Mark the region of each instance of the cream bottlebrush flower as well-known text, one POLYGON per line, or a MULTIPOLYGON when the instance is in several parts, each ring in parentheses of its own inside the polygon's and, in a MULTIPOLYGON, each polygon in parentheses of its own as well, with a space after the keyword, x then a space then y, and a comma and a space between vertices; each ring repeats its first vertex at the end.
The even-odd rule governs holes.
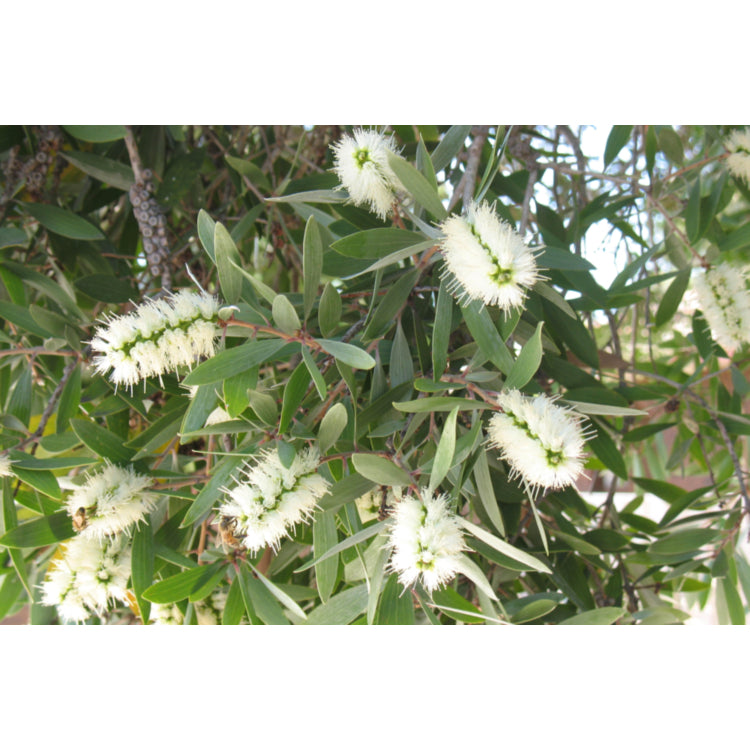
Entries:
POLYGON ((108 463, 103 470, 89 477, 85 483, 71 494, 66 502, 66 508, 81 536, 101 538, 124 531, 144 518, 145 514, 153 509, 155 502, 155 496, 146 490, 153 484, 151 478, 138 474, 130 467, 124 468, 108 463))
POLYGON ((396 144, 392 135, 387 136, 375 130, 355 129, 352 135, 345 135, 333 146, 334 156, 334 170, 343 186, 347 191, 353 203, 368 206, 384 220, 389 213, 395 197, 395 192, 403 187, 388 164, 388 153, 396 153, 396 144))
POLYGON ((83 622, 95 614, 100 616, 108 610, 113 599, 127 602, 127 586, 131 564, 131 549, 124 537, 108 537, 101 539, 78 536, 67 543, 63 557, 53 561, 52 567, 42 586, 42 602, 50 606, 56 606, 59 616, 66 622, 83 622))
POLYGON ((225 589, 218 589, 213 592, 205 599, 199 602, 196 602, 194 606, 196 618, 198 625, 221 625, 223 612, 226 604, 228 593, 225 589))
POLYGON ((150 616, 151 624, 160 625, 182 625, 185 617, 179 607, 175 604, 160 604, 154 603, 151 605, 150 616))
POLYGON ((521 237, 510 225, 500 219, 491 205, 484 202, 469 204, 466 218, 452 215, 439 226, 444 236, 440 243, 441 250, 446 263, 449 290, 460 298, 478 300, 489 306, 497 306, 506 311, 523 305, 529 289, 540 279, 534 254, 521 237))
POLYGON ((326 494, 330 483, 317 473, 320 455, 316 448, 308 448, 296 455, 290 467, 284 467, 276 449, 265 452, 254 465, 246 463, 241 471, 246 479, 227 491, 229 499, 219 509, 220 519, 218 524, 223 536, 228 530, 236 543, 254 551, 268 546, 277 547, 290 528, 301 522, 307 522, 317 505, 317 501, 326 494))
POLYGON ((421 488, 421 498, 407 497, 397 504, 389 527, 389 545, 393 550, 390 566, 398 575, 399 581, 405 586, 413 586, 420 577, 426 591, 431 592, 453 579, 459 570, 461 554, 466 548, 457 517, 450 509, 445 495, 436 495, 428 489, 421 488))
POLYGON ((698 271, 693 280, 694 288, 698 298, 698 304, 712 330, 716 341, 726 349, 734 349, 740 347, 743 342, 750 341, 750 293, 746 286, 747 270, 729 263, 722 263, 711 268, 698 271))
POLYGON ((504 410, 493 415, 488 425, 489 445, 500 450, 502 458, 511 465, 511 477, 520 476, 529 491, 533 494, 540 489, 561 489, 574 483, 583 470, 584 449, 586 436, 581 426, 582 417, 571 410, 555 404, 554 400, 542 394, 532 397, 526 396, 514 389, 497 395, 497 403, 504 410))
POLYGON ((741 130, 733 130, 724 142, 725 147, 730 153, 727 162, 730 172, 736 177, 750 184, 750 129, 741 130))
POLYGON ((14 473, 12 469, 12 462, 8 456, 0 456, 0 478, 14 476, 14 473))
POLYGON ((95 353, 94 362, 97 372, 105 375, 111 371, 110 379, 116 386, 123 385, 130 387, 151 376, 160 377, 183 366, 189 367, 202 357, 211 357, 215 351, 215 342, 220 330, 216 323, 219 313, 219 302, 214 296, 189 290, 182 290, 164 299, 146 301, 128 315, 111 317, 106 320, 106 325, 97 329, 91 345, 95 353))

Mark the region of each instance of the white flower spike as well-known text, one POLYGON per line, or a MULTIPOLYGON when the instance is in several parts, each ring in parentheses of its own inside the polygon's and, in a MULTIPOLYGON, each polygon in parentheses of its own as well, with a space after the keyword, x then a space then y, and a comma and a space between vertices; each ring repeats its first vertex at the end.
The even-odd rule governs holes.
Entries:
POLYGON ((184 366, 191 367, 199 358, 214 356, 215 342, 220 332, 216 322, 219 315, 219 303, 216 298, 203 292, 199 293, 191 290, 181 290, 167 298, 145 301, 130 314, 107 318, 105 326, 98 328, 91 343, 92 349, 99 353, 94 358, 95 369, 104 376, 111 371, 110 380, 117 386, 122 385, 130 387, 149 377, 158 377, 184 366))
POLYGON ((397 152, 393 135, 386 136, 375 130, 355 129, 351 135, 345 135, 333 146, 334 156, 334 170, 355 205, 367 206, 382 219, 386 218, 391 210, 396 191, 402 188, 401 184, 388 163, 388 154, 397 152))
POLYGON ((727 164, 730 171, 736 178, 743 180, 750 186, 750 129, 741 130, 738 129, 731 132, 724 143, 726 149, 731 153, 727 160, 727 164))
POLYGON ((99 539, 125 531, 142 520, 155 506, 155 496, 146 490, 153 484, 151 478, 138 474, 130 467, 124 468, 108 463, 103 470, 89 477, 84 485, 75 490, 66 501, 66 508, 73 521, 74 526, 82 537, 99 539))
POLYGON ((124 537, 106 537, 102 539, 78 536, 67 543, 63 557, 53 561, 50 571, 42 586, 42 603, 57 607, 60 618, 66 622, 83 622, 94 615, 102 616, 108 609, 112 600, 128 601, 127 585, 131 566, 131 549, 124 537))
POLYGON ((533 252, 513 228, 498 217, 493 207, 486 202, 469 204, 466 217, 452 215, 439 226, 444 236, 439 244, 446 264, 449 291, 461 299, 481 300, 485 305, 499 307, 505 311, 522 306, 529 290, 540 278, 533 252))
POLYGON ((694 276, 693 282, 699 305, 710 327, 717 342, 726 349, 731 350, 738 348, 745 342, 750 341, 750 293, 746 286, 747 271, 743 268, 729 263, 721 263, 709 269, 701 270, 694 276))
POLYGON ((12 462, 8 456, 0 456, 0 478, 14 476, 14 473, 12 469, 12 462))
POLYGON ((175 604, 160 604, 154 603, 151 605, 150 616, 151 623, 155 625, 182 625, 185 617, 179 607, 175 604))
POLYGON ((242 470, 246 479, 227 491, 228 499, 219 509, 220 519, 218 524, 225 542, 229 541, 230 546, 242 546, 254 552, 267 546, 278 547, 281 539, 298 523, 308 521, 317 505, 317 501, 328 492, 329 482, 317 473, 320 457, 317 449, 308 448, 296 455, 288 468, 284 466, 276 449, 265 452, 255 464, 246 463, 242 470))
POLYGON ((466 547, 457 517, 450 509, 445 495, 436 495, 429 489, 421 488, 421 498, 407 497, 396 505, 390 525, 388 545, 393 549, 390 566, 398 574, 399 582, 408 587, 413 585, 420 579, 426 590, 431 592, 452 580, 460 569, 461 556, 466 547))
POLYGON ((497 403, 504 410, 493 415, 488 425, 489 445, 501 451, 501 457, 511 465, 511 477, 520 476, 532 497, 540 489, 560 489, 574 484, 583 469, 586 436, 581 426, 582 416, 554 403, 554 399, 542 394, 532 397, 523 395, 517 389, 498 394, 497 403))

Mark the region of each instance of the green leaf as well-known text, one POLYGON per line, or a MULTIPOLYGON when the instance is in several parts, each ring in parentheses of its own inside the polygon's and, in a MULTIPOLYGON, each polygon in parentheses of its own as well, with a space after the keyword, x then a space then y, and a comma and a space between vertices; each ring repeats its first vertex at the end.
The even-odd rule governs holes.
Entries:
POLYGON ((272 313, 274 321, 278 329, 289 335, 295 334, 301 327, 301 322, 294 307, 286 296, 282 294, 277 294, 274 299, 272 305, 272 313))
POLYGON ((245 613, 245 609, 239 576, 235 576, 231 583, 222 616, 222 625, 239 625, 245 613))
POLYGON ((622 479, 627 480, 628 476, 627 469, 621 452, 617 447, 607 431, 595 421, 591 420, 592 425, 596 431, 596 435, 588 439, 586 444, 594 453, 604 465, 622 479))
POLYGON ((654 321, 656 326, 659 327, 672 320, 687 288, 690 278, 691 270, 689 267, 680 271, 674 278, 665 292, 663 297, 659 305, 654 321))
MULTIPOLYGON (((736 585, 727 577, 718 581, 717 590, 717 595, 724 598, 723 604, 726 608, 730 621, 732 625, 746 625, 745 613, 745 609, 738 592, 736 585)), ((717 609, 721 609, 722 602, 717 600, 717 609)))
POLYGON ((414 605, 413 607, 411 596, 403 592, 403 588, 398 581, 396 574, 389 576, 381 593, 375 624, 380 625, 415 625, 414 605))
POLYGON ((22 229, 15 227, 0 227, 0 250, 12 247, 25 247, 28 242, 28 238, 26 234, 22 229))
POLYGON ((267 177, 263 172, 261 168, 249 160, 242 159, 229 155, 225 155, 225 159, 230 166, 241 175, 246 177, 256 186, 262 190, 271 193, 272 189, 267 177))
POLYGON ((486 531, 463 518, 459 518, 459 523, 470 533, 478 539, 499 552, 539 572, 548 573, 552 572, 549 567, 535 557, 521 550, 519 550, 486 531))
POLYGON ((539 267, 543 269, 582 271, 592 270, 596 267, 585 259, 565 249, 554 247, 545 247, 541 252, 536 255, 536 260, 539 267))
POLYGON ((559 623, 561 625, 610 625, 627 614, 627 610, 622 607, 603 607, 596 609, 586 611, 564 620, 559 623))
POLYGON ((699 239, 700 225, 701 191, 701 183, 700 174, 698 174, 691 188, 688 203, 685 212, 685 226, 689 242, 694 243, 699 239))
POLYGON ((95 274, 75 280, 74 284, 79 290, 93 299, 111 303, 124 303, 136 297, 135 289, 129 282, 108 274, 95 274))
POLYGON ((489 472, 486 450, 480 450, 477 455, 477 459, 474 465, 473 471, 476 484, 477 493, 482 506, 493 525, 500 534, 505 535, 505 530, 503 520, 500 512, 489 472))
POLYGON ((443 589, 438 589, 432 592, 432 600, 437 607, 448 616, 455 620, 472 624, 482 623, 484 621, 478 608, 459 594, 459 593, 452 588, 448 587, 443 589), (471 612, 481 616, 472 616, 471 612))
POLYGON ((307 368, 321 400, 325 400, 327 393, 327 387, 325 381, 312 356, 308 348, 303 346, 301 350, 304 362, 307 368))
POLYGON ((70 211, 49 204, 33 203, 21 203, 24 209, 41 223, 44 227, 50 231, 68 238, 80 240, 101 240, 106 238, 100 229, 87 220, 70 211))
POLYGON ((399 321, 393 341, 393 345, 391 350, 389 371, 391 386, 395 387, 403 383, 411 383, 414 378, 414 367, 412 359, 412 354, 402 328, 401 321, 399 321))
POLYGON ((356 473, 344 477, 333 485, 328 494, 321 498, 319 505, 322 510, 337 510, 347 503, 352 501, 373 489, 374 485, 371 481, 363 477, 356 473))
POLYGON ((346 590, 334 596, 325 603, 320 605, 309 614, 306 624, 311 625, 347 625, 365 611, 368 603, 368 592, 366 583, 346 590))
POLYGON ((162 604, 171 603, 187 599, 193 592, 201 589, 217 572, 225 568, 226 562, 218 561, 209 565, 194 567, 167 578, 152 585, 145 590, 142 595, 149 602, 162 604))
POLYGON ((529 622, 545 616, 550 613, 558 606, 558 602, 548 598, 544 598, 543 593, 540 598, 532 598, 534 595, 521 598, 515 601, 523 604, 511 617, 511 622, 518 624, 529 622), (532 601, 525 601, 530 598, 532 601))
MULTIPOLYGON (((248 562, 248 564, 258 579, 278 602, 296 615, 301 620, 307 620, 307 615, 289 594, 284 590, 274 584, 263 575, 258 569, 248 562)), ((295 588, 300 588, 304 589, 304 587, 296 587, 293 585, 287 585, 287 590, 295 588)), ((311 596, 312 598, 312 591, 310 588, 311 596)), ((287 622, 283 622, 282 624, 287 624, 287 622)))
POLYGON ((343 403, 335 403, 327 412, 321 421, 318 433, 318 441, 321 454, 325 454, 328 449, 334 445, 341 435, 348 422, 348 414, 346 408, 343 403))
POLYGON ((212 477, 203 487, 187 511, 181 525, 182 529, 200 521, 209 512, 233 474, 246 459, 246 456, 238 456, 232 455, 224 458, 214 467, 212 477))
POLYGON ((433 462, 432 469, 430 476, 429 489, 434 490, 438 487, 447 474, 452 464, 455 451, 456 441, 456 423, 458 412, 458 408, 454 407, 449 414, 445 421, 433 462))
POLYGON ((216 261, 214 245, 214 236, 216 223, 204 209, 200 209, 197 221, 197 228, 200 241, 211 260, 215 263, 216 261))
POLYGON ((338 543, 335 514, 333 511, 317 512, 313 521, 313 550, 315 558, 319 560, 315 567, 315 573, 318 591, 322 602, 326 602, 330 597, 334 589, 336 582, 339 562, 338 555, 334 554, 321 561, 321 557, 338 543))
POLYGON ((338 360, 354 368, 366 370, 372 369, 375 365, 375 360, 364 350, 354 345, 338 341, 327 339, 315 339, 316 343, 325 351, 333 356, 338 360))
POLYGON ((327 337, 334 335, 338 327, 342 311, 342 303, 339 293, 332 283, 328 282, 325 286, 322 294, 320 300, 318 312, 318 321, 320 330, 323 335, 327 337))
POLYGON ((650 544, 646 551, 650 553, 660 555, 677 555, 697 551, 704 545, 714 542, 721 533, 712 529, 699 529, 687 529, 676 531, 650 544))
POLYGON ((314 306, 316 299, 321 276, 323 260, 323 245, 319 227, 314 217, 310 216, 307 221, 303 241, 303 298, 304 318, 306 322, 314 306))
POLYGON ((429 182, 418 170, 397 154, 389 152, 387 156, 389 164, 396 176, 405 188, 419 204, 425 208, 436 220, 442 220, 447 216, 447 212, 440 200, 435 189, 431 186, 429 182))
POLYGON ((190 400, 190 404, 184 414, 180 428, 180 433, 183 435, 191 433, 199 429, 203 428, 208 417, 217 406, 219 399, 214 384, 197 386, 197 390, 190 400))
POLYGON ((184 378, 183 384, 188 386, 215 383, 270 361, 285 359, 293 352, 299 351, 299 345, 295 343, 289 344, 282 340, 276 339, 265 339, 254 341, 220 352, 207 361, 199 365, 184 378))
POLYGON ((447 167, 464 144, 471 131, 471 125, 456 125, 449 128, 432 154, 432 162, 436 173, 447 167))
POLYGON ((541 340, 543 321, 538 323, 535 331, 533 335, 523 347, 517 359, 513 365, 504 383, 504 388, 509 389, 520 389, 530 381, 537 371, 541 363, 542 355, 542 345, 541 340))
POLYGON ((563 400, 572 406, 581 414, 617 416, 640 416, 647 415, 648 412, 627 407, 621 407, 613 405, 585 402, 567 399, 563 400))
POLYGON ((402 275, 391 287, 382 299, 375 310, 362 338, 368 342, 386 333, 391 327, 399 316, 400 311, 406 303, 412 291, 419 274, 418 268, 411 268, 402 275))
POLYGON ((242 288, 242 277, 236 273, 235 266, 241 266, 241 259, 237 248, 228 231, 223 224, 217 222, 214 227, 213 246, 222 294, 228 304, 233 305, 239 301, 242 288))
POLYGON ((15 548, 36 548, 51 545, 68 539, 74 536, 71 519, 66 511, 60 511, 24 523, 6 532, 0 539, 0 546, 15 548))
POLYGON ((94 422, 79 418, 70 419, 70 425, 75 433, 85 445, 97 455, 114 463, 125 464, 130 462, 136 452, 124 445, 122 439, 94 422))
POLYGON ((669 126, 662 126, 659 130, 657 137, 659 148, 670 161, 680 166, 684 161, 684 152, 682 143, 678 134, 669 126))
POLYGON ((85 173, 106 184, 124 191, 128 191, 135 181, 133 170, 130 166, 101 155, 89 152, 67 151, 62 151, 58 153, 70 163, 85 173))
POLYGON ((287 381, 284 390, 281 413, 281 418, 279 424, 279 433, 283 434, 286 432, 306 393, 309 383, 307 367, 304 362, 299 364, 287 381))
POLYGON ((62 282, 58 282, 31 269, 22 264, 7 260, 4 260, 2 265, 14 274, 24 280, 29 285, 37 289, 43 294, 54 301, 75 320, 83 321, 85 316, 80 310, 72 296, 66 289, 71 288, 64 286, 62 282))
POLYGON ((115 141, 125 137, 127 133, 125 126, 119 125, 95 125, 91 126, 83 125, 64 125, 63 128, 76 139, 94 143, 99 143, 115 141))
POLYGON ((626 126, 620 125, 613 127, 609 134, 605 148, 604 157, 604 163, 605 169, 617 156, 621 150, 627 143, 630 138, 632 130, 632 126, 626 126))
POLYGON ((351 458, 353 464, 357 472, 361 475, 377 484, 389 486, 410 486, 413 482, 411 476, 403 469, 388 459, 383 457, 364 453, 354 453, 351 458))
POLYGON ((424 235, 406 230, 394 228, 378 228, 353 233, 331 243, 331 249, 347 257, 381 259, 395 252, 420 244, 425 241, 424 235))
POLYGON ((437 380, 446 370, 448 350, 453 316, 453 298, 446 288, 445 283, 441 281, 436 305, 432 339, 432 357, 433 375, 437 380))
POLYGON ((47 470, 27 470, 14 463, 13 470, 18 479, 46 495, 56 500, 62 500, 62 494, 56 478, 52 472, 47 470))
POLYGON ((483 356, 490 360, 501 372, 507 375, 512 369, 514 365, 514 361, 505 343, 502 339, 490 317, 488 310, 479 301, 475 300, 461 308, 464 319, 483 356))
POLYGON ((143 593, 153 582, 154 559, 153 538, 153 531, 150 518, 148 516, 144 521, 137 525, 133 533, 131 569, 133 588, 143 624, 148 624, 151 605, 149 601, 143 598, 143 593))
POLYGON ((338 555, 342 551, 351 547, 359 544, 375 536, 385 529, 386 522, 378 522, 367 527, 347 538, 330 548, 318 558, 317 557, 301 566, 293 572, 298 573, 303 572, 313 567, 334 555, 338 555))
POLYGON ((428 397, 415 400, 402 402, 394 402, 393 407, 400 411, 414 413, 418 413, 444 411, 451 411, 454 407, 458 407, 459 411, 483 409, 489 408, 488 404, 482 401, 467 398, 451 397, 428 397))

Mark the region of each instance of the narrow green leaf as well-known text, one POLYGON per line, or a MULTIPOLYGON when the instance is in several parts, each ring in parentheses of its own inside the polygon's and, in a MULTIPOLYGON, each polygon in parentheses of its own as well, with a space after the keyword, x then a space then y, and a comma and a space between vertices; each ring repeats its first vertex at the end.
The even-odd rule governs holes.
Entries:
MULTIPOLYGON (((248 562, 248 564, 258 579, 268 590, 271 594, 278 602, 296 615, 299 619, 303 621, 307 619, 307 615, 288 593, 274 584, 268 579, 254 566, 248 562)), ((287 588, 294 588, 294 585, 287 588)), ((285 622, 280 624, 287 624, 285 622)))
POLYGON ((691 188, 687 205, 685 212, 685 226, 689 242, 694 243, 699 239, 700 225, 701 193, 701 181, 699 172, 691 188))
POLYGON ((414 609, 411 597, 403 589, 396 575, 392 574, 387 580, 381 594, 375 624, 380 625, 413 625, 415 621, 414 609))
POLYGON ((104 183, 120 189, 127 192, 135 181, 133 171, 130 166, 101 155, 90 152, 68 151, 61 151, 58 153, 70 163, 85 173, 104 183))
POLYGON ((363 340, 371 341, 386 333, 398 318, 401 310, 409 298, 419 274, 418 268, 411 268, 402 275, 391 287, 377 306, 364 333, 363 340))
POLYGON ((505 343, 501 338, 486 308, 475 300, 461 308, 464 319, 483 356, 489 360, 503 373, 507 375, 513 369, 514 361, 505 343))
POLYGON ((307 368, 321 400, 325 400, 327 392, 327 387, 325 381, 312 356, 308 348, 304 346, 301 349, 304 362, 307 368))
POLYGON ((143 593, 153 582, 154 559, 153 532, 150 518, 148 517, 139 524, 133 533, 131 569, 133 588, 143 624, 147 624, 150 616, 151 603, 143 597, 143 593))
POLYGON ((470 410, 481 410, 489 408, 485 402, 468 398, 450 397, 428 397, 411 401, 399 402, 394 402, 393 407, 400 411, 418 413, 437 411, 451 411, 454 407, 458 407, 459 411, 470 410))
POLYGON ((322 270, 323 258, 323 245, 319 227, 314 217, 310 216, 307 222, 303 239, 303 278, 304 282, 303 293, 304 321, 306 322, 315 304, 322 270))
POLYGON ((296 569, 294 573, 301 573, 315 566, 321 562, 328 559, 334 555, 338 555, 342 551, 351 547, 359 544, 375 536, 385 529, 386 522, 378 522, 367 527, 349 537, 330 548, 318 558, 315 558, 296 569))
POLYGON ((630 138, 632 130, 632 126, 615 125, 611 130, 606 143, 604 155, 604 163, 605 169, 617 156, 622 149, 627 143, 630 138))
POLYGON ((88 241, 106 239, 100 229, 84 218, 65 209, 50 204, 34 203, 21 203, 24 209, 50 231, 71 239, 88 241))
POLYGON ((321 604, 309 614, 306 624, 311 625, 347 625, 365 611, 368 601, 368 592, 366 583, 361 585, 345 590, 329 599, 325 604, 321 604))
POLYGON ((394 336, 391 352, 389 371, 391 386, 395 387, 404 383, 411 383, 414 378, 414 368, 411 350, 404 334, 400 320, 397 324, 396 332, 394 336))
POLYGON ((332 510, 315 514, 313 522, 313 554, 319 560, 315 567, 316 582, 321 601, 325 603, 330 597, 333 591, 336 581, 338 569, 338 555, 334 554, 321 561, 321 557, 338 543, 335 514, 332 510))
POLYGON ((389 486, 410 486, 413 482, 411 476, 403 469, 388 459, 383 457, 364 453, 354 453, 351 458, 353 465, 358 473, 377 484, 389 486))
POLYGON ((68 539, 74 536, 71 519, 66 511, 60 511, 21 524, 7 531, 0 539, 0 546, 16 548, 36 548, 51 545, 68 539))
POLYGON ((342 303, 339 293, 329 281, 325 286, 320 300, 318 312, 318 321, 320 330, 324 337, 328 337, 334 335, 338 327, 342 311, 342 303))
POLYGON ((418 233, 396 228, 378 228, 352 233, 332 243, 331 249, 345 256, 355 258, 381 259, 393 253, 422 243, 425 239, 424 235, 418 233))
POLYGON ((477 459, 474 465, 473 473, 476 483, 477 493, 482 506, 487 514, 494 527, 501 535, 505 536, 505 530, 503 520, 500 512, 489 472, 487 456, 485 450, 480 450, 477 455, 477 459))
POLYGON ((181 525, 184 528, 200 521, 210 510, 233 474, 246 459, 246 456, 228 456, 223 459, 214 467, 212 477, 203 487, 187 511, 181 525))
POLYGON ((222 625, 239 625, 245 613, 245 608, 240 583, 240 576, 235 576, 230 586, 222 616, 222 625))
POLYGON ((586 444, 606 467, 612 471, 619 477, 625 480, 628 478, 628 472, 621 452, 617 447, 605 428, 601 427, 595 420, 591 420, 592 425, 596 431, 596 435, 588 439, 586 444))
POLYGON ((586 611, 564 620, 559 623, 561 625, 610 625, 627 614, 627 610, 622 607, 603 607, 597 609, 586 611))
POLYGON ((279 339, 265 339, 254 341, 220 352, 207 361, 199 365, 184 378, 183 384, 188 386, 215 383, 269 361, 274 361, 287 358, 292 353, 299 350, 299 345, 295 343, 288 344, 284 341, 279 339))
POLYGON ((453 298, 447 290, 444 281, 441 282, 436 305, 432 341, 432 357, 433 375, 435 379, 439 378, 445 371, 447 364, 447 356, 453 316, 453 298))
POLYGON ((690 552, 696 552, 704 545, 709 544, 716 540, 721 533, 713 529, 699 529, 686 529, 674 532, 665 537, 661 538, 649 545, 648 552, 659 555, 678 555, 690 552))
POLYGON ((354 368, 366 370, 372 369, 375 365, 375 361, 372 356, 362 349, 354 345, 338 341, 327 339, 315 339, 316 343, 325 351, 333 356, 338 360, 354 368))
POLYGON ((388 152, 388 163, 404 187, 420 205, 424 207, 435 219, 442 220, 447 216, 447 212, 439 198, 436 191, 429 182, 418 170, 397 154, 388 152))
POLYGON ((18 479, 42 493, 56 500, 62 500, 62 494, 56 478, 52 472, 47 470, 27 470, 15 464, 13 470, 18 479))
POLYGON ((279 433, 282 434, 286 432, 304 397, 309 384, 309 379, 307 367, 304 362, 299 364, 287 381, 284 390, 281 413, 281 418, 279 424, 279 433))
POLYGON ((339 510, 343 505, 360 497, 367 492, 373 489, 374 483, 359 474, 355 473, 344 477, 330 488, 329 493, 320 499, 319 506, 324 510, 339 510))
POLYGON ((717 588, 717 593, 723 596, 729 619, 732 625, 746 625, 745 609, 738 592, 736 585, 727 577, 718 581, 717 588))
POLYGON ((523 347, 517 359, 513 365, 503 386, 507 389, 519 389, 526 385, 532 378, 537 371, 541 363, 542 355, 542 344, 541 340, 543 321, 538 323, 535 331, 533 335, 523 347))
POLYGON ((76 139, 94 143, 110 142, 124 138, 127 133, 125 126, 119 125, 64 125, 63 128, 76 139))
POLYGON ((230 234, 223 224, 216 222, 214 228, 213 246, 221 290, 225 300, 228 304, 233 305, 239 301, 242 287, 242 277, 236 273, 234 265, 241 266, 241 260, 238 250, 230 234))
POLYGON ((112 462, 122 464, 129 463, 133 458, 135 451, 125 446, 120 438, 94 422, 79 418, 70 419, 70 425, 75 433, 85 445, 97 455, 112 462))
POLYGON ((432 162, 436 173, 447 167, 464 144, 471 131, 471 125, 454 125, 449 128, 435 149, 432 154, 432 162))
POLYGON ((680 271, 674 278, 665 292, 663 297, 659 305, 654 321, 656 326, 659 327, 672 320, 687 288, 690 278, 691 270, 689 267, 680 271))
POLYGON ((346 408, 343 403, 335 403, 327 412, 321 421, 318 433, 318 441, 321 454, 325 454, 328 449, 334 445, 342 433, 348 422, 348 414, 346 408))
POLYGON ((216 259, 214 245, 214 236, 216 223, 204 209, 200 209, 198 216, 197 223, 198 236, 204 249, 211 260, 215 263, 216 259))
POLYGON ((282 294, 277 294, 274 299, 272 305, 272 313, 274 321, 278 329, 285 333, 290 335, 296 333, 301 327, 301 323, 297 313, 294 307, 286 296, 282 294))
POLYGON ((504 555, 525 565, 539 572, 546 573, 552 573, 549 567, 532 555, 516 548, 463 518, 459 518, 459 522, 463 525, 466 530, 478 539, 504 555))
POLYGON ((147 588, 142 595, 148 601, 161 604, 177 602, 188 598, 194 591, 198 590, 226 565, 223 561, 218 561, 208 565, 191 568, 156 583, 147 588))
POLYGON ((216 407, 219 400, 214 384, 200 385, 190 400, 190 403, 183 417, 179 431, 183 435, 191 433, 205 426, 206 420, 216 407))
POLYGON ((454 407, 449 414, 445 421, 442 432, 435 455, 430 476, 429 487, 430 490, 435 490, 446 476, 452 464, 455 451, 456 441, 456 423, 458 412, 458 408, 454 407))

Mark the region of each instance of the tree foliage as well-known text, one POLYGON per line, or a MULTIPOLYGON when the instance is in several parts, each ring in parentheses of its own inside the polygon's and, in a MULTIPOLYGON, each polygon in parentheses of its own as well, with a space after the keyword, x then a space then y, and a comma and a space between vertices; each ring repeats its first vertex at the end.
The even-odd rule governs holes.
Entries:
MULTIPOLYGON (((360 132, 348 127, 0 126, 0 315, 4 321, 0 338, 0 619, 27 607, 31 624, 65 621, 63 608, 43 604, 45 582, 72 559, 110 497, 89 484, 112 464, 149 479, 142 518, 117 535, 101 532, 98 543, 113 546, 105 604, 89 606, 90 622, 220 622, 226 624, 681 623, 689 606, 714 603, 721 622, 744 623, 750 594, 750 568, 742 552, 742 523, 750 510, 745 471, 747 306, 744 273, 750 241, 750 195, 742 132, 726 127, 615 126, 600 153, 590 153, 580 130, 565 126, 393 126, 382 162, 368 152, 389 192, 375 194, 371 185, 341 185, 345 152, 333 149, 360 132), (462 280, 470 255, 448 255, 448 217, 469 217, 483 203, 524 242, 539 271, 522 289, 522 302, 476 297, 462 280), (586 442, 574 480, 544 482, 522 439, 501 450, 489 427, 497 416, 513 414, 506 394, 515 390, 537 399, 546 419, 533 429, 515 414, 533 448, 555 407, 579 424, 586 442), (425 510, 433 497, 443 539, 459 535, 450 577, 408 576, 393 530, 414 503, 425 510), (169 324, 185 336, 166 342, 137 315, 169 315, 179 289, 217 299, 205 316, 217 335, 194 350, 190 316, 169 324), (123 314, 146 354, 133 354, 146 378, 123 378, 97 336, 123 314), (243 512, 258 498, 285 523, 283 532, 254 544, 243 512)), ((499 260, 493 283, 506 283, 499 260)))

